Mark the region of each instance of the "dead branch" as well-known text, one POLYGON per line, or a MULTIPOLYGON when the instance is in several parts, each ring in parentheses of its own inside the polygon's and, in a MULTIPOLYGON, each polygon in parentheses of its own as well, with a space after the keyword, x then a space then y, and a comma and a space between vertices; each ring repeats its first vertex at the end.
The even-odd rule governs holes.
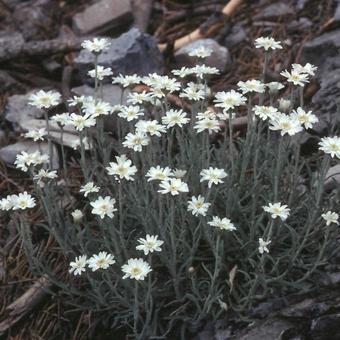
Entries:
MULTIPOLYGON (((231 17, 236 10, 238 6, 242 3, 242 0, 230 0, 228 4, 222 8, 221 12, 216 13, 214 16, 209 18, 207 23, 205 23, 195 30, 189 34, 182 37, 176 40, 173 44, 173 49, 177 50, 182 47, 189 43, 199 39, 205 38, 210 36, 216 32, 225 25, 226 21, 231 17)), ((159 44, 158 46, 161 51, 163 51, 168 47, 167 44, 159 44)))
POLYGON ((29 312, 33 310, 36 305, 40 303, 43 298, 45 297, 47 288, 51 287, 51 284, 47 277, 48 276, 43 276, 37 280, 25 293, 12 303, 6 307, 6 310, 9 314, 8 318, 0 323, 0 335, 4 333, 15 324, 24 316, 29 312))
POLYGON ((74 51, 80 50, 80 41, 72 42, 59 39, 53 39, 51 40, 37 41, 25 42, 17 49, 13 49, 13 51, 8 51, 11 53, 4 53, 0 55, 0 62, 3 62, 19 58, 26 57, 33 57, 51 55, 61 53, 68 53, 74 51))

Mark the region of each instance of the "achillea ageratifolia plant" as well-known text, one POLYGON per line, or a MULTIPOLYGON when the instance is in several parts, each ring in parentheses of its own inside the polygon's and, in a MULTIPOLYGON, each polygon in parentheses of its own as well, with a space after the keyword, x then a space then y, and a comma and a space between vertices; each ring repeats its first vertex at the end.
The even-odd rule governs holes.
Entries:
POLYGON ((58 123, 62 131, 65 126, 73 126, 79 133, 79 162, 84 180, 75 193, 71 188, 64 148, 62 146, 63 168, 58 174, 48 166, 51 155, 22 153, 17 156, 16 167, 32 176, 36 192, 11 195, 0 201, 1 209, 8 212, 13 210, 28 258, 34 271, 48 276, 76 310, 90 310, 109 322, 113 329, 124 327, 135 339, 164 338, 177 333, 183 339, 203 325, 206 320, 219 318, 229 311, 246 311, 261 299, 307 287, 337 250, 338 220, 337 198, 324 192, 324 180, 329 166, 340 158, 340 136, 321 137, 319 151, 310 156, 313 162, 300 156, 300 135, 318 121, 317 116, 304 108, 302 90, 316 70, 316 66, 293 64, 291 71, 282 71, 286 84, 277 82, 265 83, 265 77, 272 51, 283 47, 272 38, 258 38, 255 45, 264 52, 263 72, 259 79, 240 81, 233 90, 212 93, 208 85, 210 77, 218 73, 217 69, 204 65, 204 59, 212 52, 202 47, 190 53, 197 58, 198 66, 171 71, 176 78, 154 74, 145 77, 117 75, 113 79, 127 94, 127 103, 116 105, 104 102, 100 95, 103 78, 112 76, 112 71, 98 64, 98 57, 109 44, 104 38, 84 42, 82 46, 93 53, 94 68, 88 74, 96 80, 94 97, 76 97, 66 100, 71 113, 62 113, 49 117, 49 109, 62 102, 56 91, 40 91, 32 96, 30 104, 45 110, 46 128, 27 133, 26 137, 36 140, 47 139, 50 144, 50 119, 58 123), (40 256, 27 214, 27 209, 39 209, 44 213, 46 221, 43 226, 55 241, 69 266, 56 265, 52 256, 40 256), (173 93, 179 95, 190 109, 174 107, 168 96, 173 93), (240 116, 247 116, 247 127, 244 134, 235 130, 240 116), (117 128, 112 131, 104 131, 104 118, 113 120, 117 128), (133 89, 136 84, 145 84, 144 91, 135 93, 133 89), (285 87, 290 99, 279 98, 279 94, 285 87), (67 197, 70 205, 62 205, 67 197))

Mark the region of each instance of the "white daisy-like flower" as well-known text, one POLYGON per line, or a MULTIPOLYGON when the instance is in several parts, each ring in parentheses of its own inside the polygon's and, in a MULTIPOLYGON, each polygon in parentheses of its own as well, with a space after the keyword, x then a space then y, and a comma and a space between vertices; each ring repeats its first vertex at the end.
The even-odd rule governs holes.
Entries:
POLYGON ((96 120, 90 115, 89 114, 81 115, 73 113, 70 116, 70 124, 75 127, 75 129, 79 131, 83 131, 83 129, 87 127, 91 127, 96 125, 96 120))
POLYGON ((57 175, 57 171, 56 170, 50 171, 44 169, 40 169, 38 173, 32 178, 35 180, 37 180, 37 184, 41 187, 45 186, 44 185, 44 181, 52 180, 58 177, 57 175))
POLYGON ((264 252, 269 253, 268 245, 271 243, 271 240, 265 241, 261 238, 259 238, 259 245, 258 250, 260 254, 263 254, 264 252))
POLYGON ((48 155, 41 154, 39 151, 37 151, 33 153, 28 153, 24 151, 20 152, 22 153, 16 155, 16 159, 14 163, 18 169, 22 170, 22 171, 26 172, 30 166, 35 166, 43 164, 48 163, 49 159, 48 155))
POLYGON ((125 137, 125 141, 122 143, 124 147, 126 147, 132 149, 137 152, 141 152, 142 151, 142 147, 148 145, 150 140, 148 136, 144 133, 142 133, 138 131, 137 130, 135 134, 131 133, 128 133, 125 137))
POLYGON ((194 196, 193 195, 190 201, 188 201, 188 206, 187 210, 190 211, 191 211, 192 215, 197 216, 199 215, 206 216, 207 211, 209 208, 211 204, 210 203, 206 203, 204 197, 200 195, 196 197, 194 196))
POLYGON ((75 209, 75 210, 71 212, 71 214, 75 223, 79 223, 82 219, 84 215, 83 214, 81 210, 77 209, 75 209))
POLYGON ((306 129, 310 129, 314 126, 312 125, 316 123, 319 121, 316 115, 312 114, 312 110, 307 112, 300 107, 299 107, 291 113, 290 117, 299 121, 301 125, 303 125, 306 129))
POLYGON ((265 84, 258 80, 253 79, 251 80, 243 81, 239 81, 237 84, 243 94, 254 92, 259 93, 264 93, 265 91, 265 84))
POLYGON ((284 85, 282 83, 278 82, 269 82, 271 83, 267 83, 266 85, 268 88, 269 89, 269 93, 275 94, 280 90, 284 88, 284 85))
POLYGON ((208 187, 211 188, 212 184, 216 184, 223 183, 222 179, 228 176, 224 169, 209 167, 209 169, 204 169, 200 172, 200 176, 201 176, 200 182, 207 181, 208 181, 208 187))
POLYGON ((145 134, 150 134, 150 136, 156 136, 160 137, 161 135, 161 133, 166 133, 166 128, 162 125, 156 120, 141 120, 137 122, 135 126, 138 133, 145 134))
POLYGON ((161 193, 164 194, 170 193, 173 197, 175 195, 179 195, 180 192, 188 192, 189 190, 188 185, 180 179, 176 178, 171 178, 167 180, 163 180, 160 184, 161 190, 159 190, 157 191, 161 193))
POLYGON ((128 159, 127 159, 126 155, 122 155, 120 156, 116 156, 116 162, 111 162, 109 163, 109 167, 106 167, 108 174, 114 176, 117 180, 124 179, 129 180, 127 181, 132 181, 135 179, 131 176, 134 176, 137 171, 137 170, 136 166, 132 165, 132 161, 128 159))
POLYGON ((333 223, 339 225, 339 220, 338 222, 339 216, 337 213, 331 211, 327 211, 327 212, 321 215, 324 220, 326 221, 326 225, 328 226, 333 223))
POLYGON ((88 75, 92 78, 96 78, 99 80, 103 80, 105 76, 106 77, 113 75, 112 69, 110 68, 106 68, 103 66, 99 65, 98 64, 97 69, 93 69, 89 71, 88 70, 88 75))
POLYGON ((155 252, 159 252, 162 250, 161 247, 161 245, 165 242, 161 240, 158 240, 158 235, 151 235, 147 234, 145 238, 139 238, 137 242, 141 244, 137 246, 136 245, 136 249, 144 252, 144 255, 149 255, 147 254, 155 252))
POLYGON ((286 78, 287 78, 287 81, 294 84, 295 85, 303 87, 305 86, 306 85, 304 84, 309 82, 308 78, 308 74, 299 72, 295 70, 293 70, 289 73, 286 69, 284 72, 283 70, 280 74, 286 78))
POLYGON ((39 140, 43 141, 45 136, 47 135, 47 132, 45 128, 40 128, 42 129, 34 130, 30 131, 24 134, 25 137, 33 139, 33 141, 39 141, 39 140))
POLYGON ((283 205, 279 202, 275 203, 269 203, 268 206, 263 206, 264 211, 268 212, 271 216, 274 220, 275 219, 278 217, 283 221, 284 221, 288 218, 290 211, 290 209, 286 206, 288 205, 283 205))
POLYGON ((180 78, 184 78, 189 75, 193 73, 192 69, 191 68, 183 67, 182 68, 177 70, 173 70, 171 71, 172 73, 180 78))
POLYGON ((270 37, 260 37, 256 39, 255 40, 255 47, 258 48, 262 48, 266 51, 270 50, 269 49, 273 50, 278 49, 282 49, 282 47, 281 42, 275 40, 274 38, 270 37))
POLYGON ((173 176, 176 178, 180 178, 180 179, 184 178, 185 174, 186 176, 187 170, 178 169, 174 169, 173 172, 173 176))
POLYGON ((86 197, 91 193, 95 193, 99 192, 100 188, 101 187, 95 186, 93 182, 89 182, 82 186, 81 185, 79 192, 82 193, 83 193, 84 197, 86 197))
POLYGON ((88 267, 92 269, 93 272, 99 269, 108 269, 110 265, 114 264, 116 262, 113 255, 108 253, 104 251, 98 253, 98 255, 94 254, 88 261, 88 267))
POLYGON ((90 202, 90 204, 93 208, 92 210, 92 214, 99 215, 102 219, 106 216, 113 218, 114 214, 113 213, 118 210, 115 207, 116 200, 115 199, 108 196, 105 197, 99 196, 96 201, 90 202))
POLYGON ((127 121, 131 121, 137 119, 138 119, 139 116, 143 116, 144 114, 144 113, 140 106, 136 105, 138 106, 121 106, 121 107, 117 115, 122 118, 126 119, 127 121))
POLYGON ((240 93, 234 90, 229 90, 231 91, 225 92, 226 91, 217 92, 215 96, 214 102, 216 107, 220 107, 223 108, 223 111, 227 111, 231 109, 234 109, 242 105, 245 105, 246 101, 246 97, 245 97, 240 93))
POLYGON ((143 78, 144 83, 151 87, 155 89, 162 90, 167 93, 171 93, 176 91, 180 91, 181 85, 175 78, 171 78, 167 76, 162 76, 155 74, 153 74, 143 78))
POLYGON ((59 92, 55 91, 49 91, 39 90, 38 92, 30 95, 29 100, 29 104, 36 107, 40 109, 47 109, 56 106, 60 103, 61 94, 59 92))
POLYGON ((294 117, 288 116, 284 114, 277 114, 270 120, 270 124, 269 129, 274 130, 274 131, 279 130, 282 136, 286 135, 284 134, 288 134, 291 136, 295 135, 303 130, 303 128, 299 120, 295 119, 294 117))
POLYGON ((103 38, 95 38, 92 40, 86 40, 82 42, 81 46, 85 49, 93 53, 98 54, 105 50, 107 50, 111 44, 107 39, 103 38))
POLYGON ((205 45, 201 45, 188 53, 189 56, 191 56, 199 58, 204 58, 208 57, 212 54, 213 50, 204 46, 205 45))
POLYGON ((170 109, 172 110, 167 111, 164 117, 162 117, 162 124, 166 125, 167 128, 173 127, 176 125, 180 127, 183 127, 183 125, 188 123, 190 120, 191 119, 187 118, 187 113, 180 109, 178 110, 170 109))
POLYGON ((57 114, 51 117, 51 120, 57 123, 62 126, 65 126, 70 124, 70 114, 68 113, 64 113, 60 114, 57 114))
POLYGON ((127 102, 132 104, 133 105, 141 104, 151 102, 152 100, 152 93, 144 91, 140 92, 135 92, 129 93, 128 97, 127 102))
POLYGON ((113 110, 111 104, 101 100, 100 100, 96 102, 88 102, 84 103, 82 110, 86 115, 90 115, 92 118, 96 118, 100 116, 105 116, 111 114, 113 110))
POLYGON ((306 63, 304 66, 300 64, 292 64, 292 69, 297 72, 301 73, 305 73, 311 76, 314 76, 316 71, 318 67, 309 63, 306 63))
POLYGON ((133 258, 128 260, 127 264, 122 265, 122 271, 126 274, 123 276, 123 280, 124 279, 128 278, 138 280, 144 280, 145 278, 152 270, 149 264, 142 259, 133 258))
POLYGON ((85 255, 81 255, 83 256, 76 257, 74 261, 72 262, 70 262, 70 266, 69 273, 73 273, 75 276, 80 275, 84 272, 86 271, 87 260, 87 256, 85 255))
POLYGON ((13 207, 13 197, 11 197, 15 195, 9 195, 5 198, 0 199, 0 210, 7 211, 11 210, 13 207))
POLYGON ((17 209, 24 210, 28 208, 32 208, 36 206, 35 199, 29 194, 25 191, 26 192, 20 193, 17 195, 12 195, 11 198, 13 206, 13 210, 19 210, 17 209))
POLYGON ((273 119, 278 113, 278 109, 271 106, 263 106, 255 105, 253 109, 255 115, 260 117, 262 120, 273 119))
POLYGON ((136 74, 131 75, 127 75, 123 76, 121 73, 118 77, 113 77, 113 79, 112 83, 115 84, 119 84, 123 87, 126 88, 133 85, 139 84, 141 81, 141 77, 140 77, 136 74))
POLYGON ((232 231, 236 230, 236 228, 229 218, 222 218, 222 219, 217 216, 213 216, 213 217, 212 221, 208 222, 209 225, 220 229, 221 230, 232 231))
POLYGON ((334 156, 338 158, 340 158, 340 137, 336 136, 332 136, 334 137, 323 137, 319 143, 320 147, 319 149, 326 153, 326 154, 330 154, 331 157, 334 158, 334 156))
POLYGON ((206 118, 199 120, 195 123, 194 128, 197 132, 198 133, 208 130, 209 134, 213 133, 211 132, 216 132, 220 131, 221 128, 218 120, 217 119, 213 119, 206 118))
POLYGON ((145 176, 148 177, 149 177, 147 181, 149 182, 155 180, 164 181, 169 179, 173 174, 170 168, 168 167, 163 168, 158 165, 155 167, 151 167, 148 171, 145 176))
POLYGON ((197 120, 210 119, 216 119, 217 115, 215 111, 211 109, 207 109, 207 110, 202 112, 198 112, 196 115, 197 120))
POLYGON ((205 91, 200 88, 192 86, 187 86, 179 95, 179 97, 183 98, 187 98, 188 100, 195 101, 199 101, 204 99, 206 95, 205 91))
POLYGON ((216 75, 220 73, 220 71, 215 67, 213 67, 207 66, 203 64, 201 65, 196 65, 196 66, 192 68, 192 73, 197 75, 198 78, 203 79, 205 75, 216 75))
POLYGON ((67 101, 68 105, 72 107, 73 106, 82 105, 86 100, 84 95, 80 96, 73 96, 73 97, 68 99, 67 101))

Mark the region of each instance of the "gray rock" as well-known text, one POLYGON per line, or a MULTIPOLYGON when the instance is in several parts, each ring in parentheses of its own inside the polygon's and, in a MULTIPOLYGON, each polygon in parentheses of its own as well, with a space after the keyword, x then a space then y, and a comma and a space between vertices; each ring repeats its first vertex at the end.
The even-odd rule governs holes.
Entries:
POLYGON ((57 0, 32 0, 32 1, 28 1, 16 6, 12 16, 16 27, 20 30, 25 40, 42 40, 54 38, 58 35, 58 26, 54 23, 58 21, 61 14, 61 9, 57 0))
POLYGON ((201 46, 203 46, 212 50, 212 54, 203 61, 208 66, 215 67, 222 71, 222 72, 228 69, 231 65, 231 59, 230 54, 227 48, 220 45, 213 39, 200 39, 186 45, 178 50, 175 54, 176 61, 179 67, 184 66, 195 66, 197 63, 197 57, 189 57, 188 53, 201 46))
POLYGON ((247 34, 245 30, 241 24, 235 24, 232 28, 230 33, 227 36, 224 41, 224 45, 228 48, 231 48, 239 44, 247 39, 247 34))
POLYGON ((294 11, 292 7, 288 5, 283 2, 277 2, 268 6, 263 9, 257 14, 254 17, 255 20, 264 20, 275 19, 280 17, 289 16, 294 14, 294 11))
POLYGON ((8 55, 13 55, 18 54, 21 50, 24 43, 24 39, 21 33, 15 32, 0 31, 0 47, 1 45, 0 54, 0 59, 4 59, 8 55))
MULTIPOLYGON (((8 145, 0 149, 0 159, 8 165, 14 165, 15 159, 16 159, 16 155, 24 151, 31 153, 36 152, 34 151, 39 151, 45 154, 49 154, 48 143, 46 142, 37 143, 32 141, 21 141, 14 144, 8 145)), ((57 149, 53 144, 53 150, 52 169, 59 169, 59 159, 57 149)))
MULTIPOLYGON (((163 61, 162 56, 153 37, 147 34, 140 32, 137 28, 133 28, 116 39, 109 39, 111 43, 110 48, 102 53, 98 59, 98 63, 106 67, 111 67, 115 75, 122 74, 124 75, 136 73, 140 75, 146 75, 153 72, 162 73, 163 65, 163 61)), ((86 50, 82 50, 75 60, 75 66, 79 72, 83 82, 92 84, 92 80, 87 75, 88 70, 93 69, 94 56, 86 50)))
POLYGON ((297 32, 307 30, 314 24, 306 17, 302 17, 297 20, 295 20, 289 23, 287 27, 288 31, 291 32, 297 32))
POLYGON ((322 115, 324 119, 328 120, 331 125, 339 123, 339 115, 338 115, 340 103, 340 56, 335 57, 330 57, 324 60, 323 65, 319 70, 317 74, 317 79, 320 85, 319 89, 314 95, 312 99, 312 105, 311 109, 316 112, 320 115, 322 115))
POLYGON ((5 71, 0 70, 0 93, 3 93, 12 89, 19 86, 18 82, 5 71))
POLYGON ((330 167, 326 175, 324 185, 325 183, 325 190, 330 191, 340 186, 340 164, 337 164, 337 165, 330 167))
POLYGON ((340 41, 340 29, 333 31, 324 34, 306 43, 303 50, 303 59, 308 62, 312 63, 320 67, 326 64, 324 60, 328 57, 333 57, 339 55, 340 41))
MULTIPOLYGON (((115 105, 120 104, 122 93, 122 88, 117 85, 108 84, 104 84, 103 87, 103 100, 113 105, 115 105)), ((94 88, 90 86, 86 85, 81 86, 77 87, 71 89, 71 92, 78 96, 94 96, 94 88)), ((126 103, 127 96, 130 92, 127 88, 124 92, 122 104, 125 105, 126 103)))
POLYGON ((14 95, 8 98, 7 104, 5 108, 5 119, 13 124, 17 128, 21 128, 25 123, 28 119, 39 118, 43 116, 43 111, 39 109, 28 104, 28 98, 32 92, 22 95, 14 95))
POLYGON ((130 0, 102 0, 94 3, 94 4, 87 7, 81 12, 76 14, 73 18, 73 27, 76 32, 81 35, 92 33, 96 33, 96 34, 119 28, 132 22, 133 18, 130 0))
POLYGON ((5 146, 7 144, 7 140, 6 133, 2 130, 0 130, 0 147, 5 146))

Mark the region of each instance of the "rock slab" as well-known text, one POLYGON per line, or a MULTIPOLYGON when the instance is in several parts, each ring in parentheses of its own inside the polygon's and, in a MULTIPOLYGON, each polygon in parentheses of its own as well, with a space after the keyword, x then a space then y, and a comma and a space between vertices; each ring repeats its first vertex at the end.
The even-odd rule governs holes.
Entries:
MULTIPOLYGON (((109 49, 106 50, 98 56, 98 64, 107 67, 111 67, 115 75, 121 74, 126 75, 135 73, 142 76, 153 72, 162 73, 163 69, 163 60, 154 37, 142 32, 136 28, 133 28, 116 39, 109 39, 111 44, 109 49)), ((81 79, 83 83, 91 84, 92 80, 87 75, 87 71, 94 68, 94 58, 93 54, 86 50, 82 50, 75 60, 75 66, 79 73, 81 79)))
POLYGON ((197 57, 190 57, 188 54, 192 51, 201 46, 212 50, 212 55, 204 59, 204 63, 205 65, 218 68, 222 72, 227 70, 231 64, 231 59, 230 54, 227 48, 222 46, 212 39, 200 39, 186 45, 178 50, 175 54, 176 61, 179 67, 186 66, 192 67, 197 64, 197 57))
POLYGON ((101 0, 87 7, 81 12, 77 13, 73 18, 73 28, 78 34, 83 35, 93 33, 102 33, 109 30, 121 27, 123 25, 131 22, 133 18, 130 0, 101 0))

